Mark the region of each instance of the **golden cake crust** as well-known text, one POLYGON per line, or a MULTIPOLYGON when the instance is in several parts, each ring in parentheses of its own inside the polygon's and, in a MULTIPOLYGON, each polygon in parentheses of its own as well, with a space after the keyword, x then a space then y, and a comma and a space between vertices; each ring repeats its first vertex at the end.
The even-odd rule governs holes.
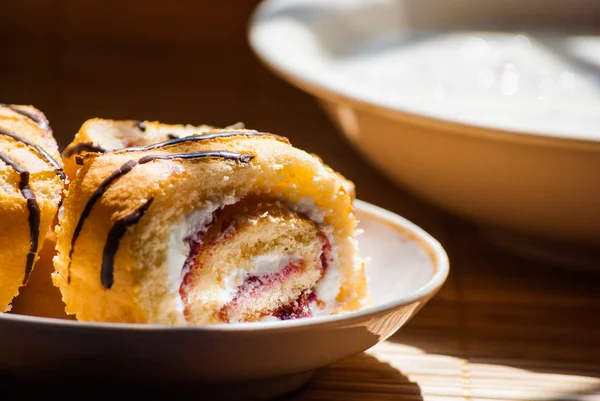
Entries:
POLYGON ((12 300, 18 293, 26 278, 28 270, 32 268, 27 259, 28 253, 32 252, 32 241, 37 241, 34 260, 38 259, 38 254, 46 237, 50 231, 62 197, 63 181, 56 166, 61 167, 58 148, 44 114, 31 106, 9 105, 0 105, 0 152, 5 160, 0 161, 0 219, 2 226, 0 233, 0 272, 0 311, 8 310, 12 300), (31 191, 33 199, 26 200, 22 188, 24 176, 18 171, 28 171, 28 187, 31 191), (39 207, 39 224, 30 221, 32 207, 39 207), (46 155, 42 154, 35 146, 39 146, 46 155), (38 227, 33 234, 31 227, 38 227))
POLYGON ((207 125, 198 126, 178 124, 166 124, 154 121, 120 120, 93 118, 85 122, 81 127, 71 143, 66 147, 62 154, 66 172, 70 179, 74 179, 76 173, 79 167, 76 163, 76 157, 88 151, 101 152, 133 146, 144 146, 178 137, 201 134, 209 131, 215 127, 207 125))
POLYGON ((168 273, 165 264, 170 232, 182 218, 208 203, 251 196, 258 196, 292 205, 303 205, 321 215, 323 225, 329 228, 336 241, 336 257, 345 276, 338 299, 345 309, 357 309, 366 292, 362 266, 355 266, 356 244, 354 237, 356 226, 352 205, 353 193, 346 192, 347 181, 327 167, 316 157, 294 147, 279 137, 254 135, 255 131, 237 130, 234 135, 205 141, 187 142, 152 150, 129 152, 109 152, 102 155, 86 154, 80 171, 70 186, 59 228, 54 282, 61 290, 68 312, 83 320, 185 324, 173 306, 174 301, 168 287, 168 273), (86 220, 76 241, 71 261, 69 256, 73 234, 88 201, 106 179, 131 161, 138 162, 145 157, 216 151, 231 152, 251 156, 252 160, 246 163, 216 158, 197 160, 158 160, 136 165, 126 174, 112 182, 98 199, 86 220), (108 290, 100 280, 101 262, 108 234, 118 221, 137 212, 146 207, 136 224, 129 226, 120 241, 114 262, 114 283, 108 290))

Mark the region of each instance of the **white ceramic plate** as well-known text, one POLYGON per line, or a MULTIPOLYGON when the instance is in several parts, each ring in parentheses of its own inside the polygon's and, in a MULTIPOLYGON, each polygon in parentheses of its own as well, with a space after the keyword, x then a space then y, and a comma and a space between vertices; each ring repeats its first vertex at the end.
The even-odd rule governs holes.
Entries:
POLYGON ((372 305, 360 311, 333 316, 302 319, 293 321, 190 327, 173 327, 149 325, 91 323, 5 314, 0 315, 0 370, 15 376, 35 379, 73 376, 90 383, 96 391, 105 391, 126 381, 130 384, 142 381, 144 389, 154 383, 195 383, 209 398, 269 398, 294 390, 309 380, 313 370, 365 350, 388 337, 410 319, 440 289, 448 274, 448 259, 440 244, 417 226, 397 215, 361 201, 356 201, 357 213, 363 233, 359 238, 361 254, 370 259, 366 266, 372 305))

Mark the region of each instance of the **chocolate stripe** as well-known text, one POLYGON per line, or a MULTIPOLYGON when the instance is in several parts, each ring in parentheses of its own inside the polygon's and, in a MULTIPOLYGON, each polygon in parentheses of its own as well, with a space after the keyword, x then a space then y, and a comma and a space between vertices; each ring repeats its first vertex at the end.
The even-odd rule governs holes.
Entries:
POLYGON ((101 280, 102 284, 106 289, 110 289, 114 282, 114 260, 119 247, 120 242, 128 227, 136 224, 141 219, 154 200, 151 198, 143 205, 135 211, 121 219, 117 220, 109 232, 107 238, 103 252, 102 266, 101 271, 101 280))
POLYGON ((90 142, 82 142, 70 145, 64 150, 62 155, 67 158, 80 153, 84 151, 98 153, 114 152, 117 153, 123 152, 146 151, 157 149, 163 147, 173 146, 177 144, 210 140, 218 138, 222 138, 238 136, 271 136, 288 143, 290 142, 285 138, 274 134, 255 132, 257 131, 238 131, 236 132, 225 132, 210 134, 186 136, 180 138, 171 133, 166 135, 171 139, 165 141, 143 147, 132 147, 108 150, 101 147, 90 142))
POLYGON ((89 198, 75 228, 71 241, 71 247, 69 253, 69 264, 67 270, 67 282, 70 283, 70 270, 75 243, 81 232, 85 220, 86 220, 95 204, 101 197, 109 186, 116 180, 128 172, 136 166, 138 162, 131 160, 124 164, 117 170, 112 173, 105 179, 102 182, 89 198))
POLYGON ((74 155, 79 154, 84 151, 88 152, 99 153, 105 153, 107 150, 91 142, 81 142, 69 145, 63 152, 62 155, 63 157, 68 158, 74 155))
POLYGON ((33 121, 38 125, 45 130, 49 129, 50 128, 47 120, 44 119, 37 115, 35 115, 24 110, 14 105, 6 104, 0 104, 1 107, 4 107, 9 109, 33 121))
POLYGON ((199 135, 195 135, 178 138, 142 147, 132 147, 120 149, 113 151, 119 153, 123 152, 146 151, 153 150, 183 143, 206 141, 219 138, 223 138, 239 136, 266 136, 273 137, 284 142, 289 143, 288 139, 274 134, 257 132, 257 131, 248 130, 244 131, 238 131, 220 132, 216 133, 199 135))
POLYGON ((30 235, 30 249, 26 259, 26 265, 23 284, 26 284, 32 270, 38 248, 38 243, 40 223, 41 216, 40 209, 34 194, 29 185, 30 173, 15 161, 3 153, 0 153, 0 159, 18 173, 20 177, 19 188, 22 195, 26 202, 29 215, 28 219, 30 235))
POLYGON ((144 164, 154 160, 193 159, 210 158, 215 157, 247 163, 251 161, 253 155, 241 154, 232 152, 220 151, 214 151, 212 152, 204 152, 184 154, 148 155, 141 158, 138 161, 130 160, 124 164, 117 170, 112 173, 105 179, 102 182, 89 198, 79 219, 73 234, 71 241, 71 247, 69 253, 69 263, 67 271, 67 280, 70 284, 70 269, 76 242, 81 232, 84 223, 91 212, 93 207, 106 191, 112 183, 132 170, 137 164, 144 164))
POLYGON ((203 152, 184 154, 176 154, 154 155, 150 155, 142 157, 138 162, 140 164, 144 164, 154 160, 166 160, 181 159, 185 160, 189 159, 208 158, 212 157, 221 158, 228 160, 238 161, 243 163, 247 163, 251 161, 253 157, 252 155, 238 153, 225 151, 206 151, 208 152, 203 152))
POLYGON ((36 150, 40 156, 46 160, 50 165, 52 165, 62 181, 65 182, 66 176, 60 164, 48 153, 40 146, 28 140, 10 132, 0 127, 0 135, 7 136, 32 148, 36 150))

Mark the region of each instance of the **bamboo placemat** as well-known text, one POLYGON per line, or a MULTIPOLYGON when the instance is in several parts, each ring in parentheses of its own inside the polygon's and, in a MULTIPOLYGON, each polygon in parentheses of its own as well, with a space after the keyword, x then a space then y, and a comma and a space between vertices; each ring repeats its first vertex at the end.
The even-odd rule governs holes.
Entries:
POLYGON ((310 384, 298 393, 288 397, 289 400, 408 400, 600 400, 600 277, 598 273, 558 269, 538 263, 529 262, 503 252, 477 238, 476 233, 464 224, 453 222, 442 237, 451 259, 451 276, 443 289, 414 319, 387 341, 376 346, 367 352, 318 371, 310 384))

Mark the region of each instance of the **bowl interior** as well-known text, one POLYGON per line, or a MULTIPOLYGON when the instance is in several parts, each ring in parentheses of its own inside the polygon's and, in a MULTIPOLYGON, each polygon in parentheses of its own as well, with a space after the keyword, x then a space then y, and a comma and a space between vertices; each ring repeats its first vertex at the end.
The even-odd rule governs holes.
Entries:
POLYGON ((252 21, 249 37, 252 47, 269 66, 289 80, 321 97, 342 97, 392 110, 399 110, 423 117, 500 130, 599 142, 600 113, 595 112, 600 105, 600 30, 595 18, 600 10, 600 3, 594 0, 575 0, 569 3, 558 0, 492 0, 483 2, 476 0, 428 0, 415 2, 411 0, 268 0, 260 5, 252 21), (503 71, 512 62, 518 71, 503 71), (438 74, 451 74, 450 78, 438 78, 438 74), (505 92, 516 85, 515 93, 505 92), (563 89, 574 84, 578 89, 563 89), (449 34, 459 32, 456 37, 449 34))

